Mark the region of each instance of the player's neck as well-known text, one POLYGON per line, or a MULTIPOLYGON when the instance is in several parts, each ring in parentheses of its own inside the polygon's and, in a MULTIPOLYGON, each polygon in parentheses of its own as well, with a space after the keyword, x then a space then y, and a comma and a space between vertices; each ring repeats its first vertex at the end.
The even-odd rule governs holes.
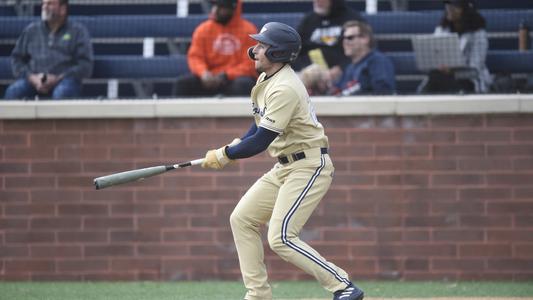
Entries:
POLYGON ((264 79, 267 79, 273 76, 274 75, 284 67, 286 65, 283 63, 274 63, 270 68, 264 71, 266 75, 266 78, 264 79))

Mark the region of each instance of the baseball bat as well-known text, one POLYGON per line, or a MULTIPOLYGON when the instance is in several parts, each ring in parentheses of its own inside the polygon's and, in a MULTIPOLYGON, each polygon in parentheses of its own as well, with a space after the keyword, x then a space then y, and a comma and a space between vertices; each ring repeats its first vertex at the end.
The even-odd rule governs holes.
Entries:
POLYGON ((176 164, 172 165, 163 165, 127 171, 108 175, 100 177, 94 179, 94 183, 96 190, 103 189, 112 186, 126 183, 136 181, 142 180, 145 178, 150 177, 164 173, 171 170, 202 164, 204 158, 176 164))

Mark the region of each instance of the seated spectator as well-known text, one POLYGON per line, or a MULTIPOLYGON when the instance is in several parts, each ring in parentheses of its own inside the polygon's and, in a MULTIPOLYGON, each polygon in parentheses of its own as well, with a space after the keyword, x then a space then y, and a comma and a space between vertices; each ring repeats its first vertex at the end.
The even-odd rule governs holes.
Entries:
POLYGON ((68 0, 42 0, 41 21, 36 21, 25 28, 18 40, 12 52, 12 61, 13 73, 17 80, 6 89, 5 99, 30 99, 38 95, 43 96, 50 96, 54 99, 73 98, 81 96, 82 79, 91 76, 93 65, 93 52, 88 31, 82 24, 68 20, 68 0))
POLYGON ((461 50, 465 58, 467 68, 454 69, 444 66, 437 70, 430 71, 428 78, 418 90, 423 93, 471 92, 487 92, 492 82, 492 78, 485 64, 488 48, 488 40, 487 33, 485 29, 485 20, 476 9, 472 0, 444 0, 445 8, 445 13, 441 20, 440 25, 436 27, 434 34, 437 35, 456 33, 459 35, 461 50), (472 75, 468 75, 468 71, 474 71, 472 75))
POLYGON ((240 95, 249 95, 257 77, 253 62, 248 58, 247 49, 254 46, 254 42, 248 35, 257 33, 257 27, 241 17, 242 4, 240 0, 214 0, 209 20, 200 24, 194 31, 190 48, 188 52, 188 64, 192 74, 180 76, 177 82, 177 96, 202 96, 222 94, 231 96, 240 95))
MULTIPOLYGON (((313 50, 318 50, 323 57, 324 62, 321 67, 327 70, 329 74, 319 74, 311 72, 317 68, 313 66, 306 70, 302 77, 304 84, 311 82, 322 81, 321 76, 328 75, 330 80, 335 81, 339 79, 342 73, 343 67, 350 63, 350 60, 344 56, 341 40, 342 27, 344 23, 350 20, 363 20, 359 13, 346 6, 345 0, 313 0, 313 11, 304 16, 297 29, 302 39, 302 49, 298 58, 292 65, 295 70, 300 71, 316 62, 309 53, 313 50)), ((310 92, 314 93, 311 88, 310 92)), ((322 90, 317 93, 322 93, 322 90)))
POLYGON ((395 81, 395 72, 394 67, 390 59, 375 48, 375 41, 373 35, 372 28, 367 23, 356 21, 349 21, 343 27, 343 45, 345 55, 351 59, 351 63, 344 69, 342 77, 335 85, 336 90, 334 94, 346 96, 360 94, 390 94, 394 93, 396 88, 395 81))

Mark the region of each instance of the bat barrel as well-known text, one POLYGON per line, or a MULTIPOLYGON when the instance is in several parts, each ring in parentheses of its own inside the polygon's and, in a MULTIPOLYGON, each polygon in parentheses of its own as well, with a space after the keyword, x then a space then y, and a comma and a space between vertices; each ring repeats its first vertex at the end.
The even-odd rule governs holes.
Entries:
POLYGON ((100 177, 94 179, 94 185, 97 190, 106 188, 110 186, 141 180, 147 177, 149 177, 163 173, 174 168, 171 166, 156 166, 142 169, 132 170, 100 177))

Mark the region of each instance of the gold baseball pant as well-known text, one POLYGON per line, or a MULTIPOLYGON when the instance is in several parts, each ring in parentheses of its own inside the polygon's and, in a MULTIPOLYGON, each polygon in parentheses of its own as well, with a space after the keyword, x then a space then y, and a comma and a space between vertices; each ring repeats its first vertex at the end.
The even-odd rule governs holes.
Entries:
POLYGON ((318 252, 299 239, 299 232, 331 185, 334 168, 329 155, 321 153, 320 148, 304 150, 305 158, 297 161, 290 160, 287 164, 278 163, 267 173, 257 180, 241 199, 235 208, 230 218, 231 227, 238 254, 242 276, 247 292, 245 299, 250 300, 267 300, 272 299, 272 292, 267 277, 266 267, 264 263, 264 252, 260 232, 260 226, 268 222, 268 242, 272 250, 284 260, 290 262, 315 278, 326 289, 332 292, 343 289, 348 285, 350 281, 346 272, 323 258, 318 252))

